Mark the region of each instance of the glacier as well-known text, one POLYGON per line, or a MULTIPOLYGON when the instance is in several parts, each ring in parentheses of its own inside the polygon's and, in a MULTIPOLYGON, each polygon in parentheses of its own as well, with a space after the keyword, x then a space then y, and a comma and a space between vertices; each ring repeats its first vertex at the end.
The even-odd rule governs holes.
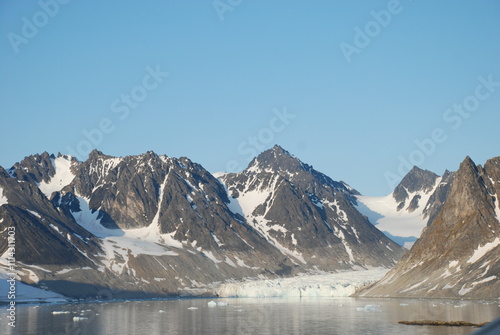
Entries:
POLYGON ((363 287, 381 279, 390 269, 380 267, 366 270, 347 271, 334 273, 302 274, 289 278, 266 279, 254 280, 247 280, 240 282, 231 282, 223 283, 214 288, 214 292, 220 297, 259 298, 281 297, 286 298, 319 297, 348 297, 355 293, 357 289, 363 287))

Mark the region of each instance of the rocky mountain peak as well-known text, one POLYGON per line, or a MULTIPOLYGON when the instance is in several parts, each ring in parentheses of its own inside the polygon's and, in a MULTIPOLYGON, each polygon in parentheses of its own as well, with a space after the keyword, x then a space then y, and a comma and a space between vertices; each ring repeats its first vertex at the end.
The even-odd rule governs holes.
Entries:
POLYGON ((478 168, 472 159, 468 156, 467 156, 462 162, 458 171, 457 172, 457 177, 460 176, 464 176, 468 175, 470 176, 477 175, 478 173, 478 168))
POLYGON ((158 158, 159 156, 158 154, 151 150, 150 150, 145 153, 141 155, 142 157, 149 158, 158 158))
MULTIPOLYGON (((434 187, 439 176, 431 171, 424 170, 416 166, 414 166, 409 172, 402 180, 395 189, 393 195, 394 199, 399 203, 398 210, 402 209, 406 206, 406 202, 410 197, 410 193, 422 192, 425 194, 431 191, 434 187)), ((411 203, 409 209, 412 210, 416 209, 418 199, 414 200, 416 195, 410 201, 413 202, 413 206, 411 203)))
POLYGON ((247 169, 243 171, 243 174, 263 174, 278 176, 291 182, 298 187, 308 190, 311 193, 317 193, 321 189, 336 190, 347 195, 350 200, 354 200, 353 195, 359 195, 359 192, 352 188, 344 182, 335 181, 324 174, 314 169, 311 165, 304 163, 298 158, 277 144, 274 147, 262 153, 251 161, 247 169))
POLYGON ((52 162, 55 156, 46 152, 41 153, 43 154, 37 154, 25 157, 22 161, 15 164, 8 170, 11 176, 18 179, 37 183, 49 181, 51 177, 55 174, 55 168, 52 162))
POLYGON ((104 154, 104 153, 96 149, 95 149, 91 151, 89 155, 89 160, 94 160, 100 158, 102 158, 111 157, 104 154))
POLYGON ((246 171, 251 172, 274 172, 287 171, 291 173, 295 172, 309 168, 306 164, 303 164, 300 160, 278 145, 275 145, 274 147, 263 152, 252 160, 247 167, 246 171))

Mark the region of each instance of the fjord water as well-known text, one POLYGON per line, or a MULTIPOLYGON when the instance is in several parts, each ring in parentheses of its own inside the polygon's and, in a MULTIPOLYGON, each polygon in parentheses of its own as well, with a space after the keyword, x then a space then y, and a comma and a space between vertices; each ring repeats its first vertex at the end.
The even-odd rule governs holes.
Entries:
POLYGON ((0 334, 133 334, 137 335, 172 334, 255 334, 261 335, 274 334, 395 334, 470 334, 477 329, 469 327, 411 326, 397 324, 399 320, 457 320, 477 323, 490 321, 500 316, 500 308, 497 301, 423 300, 391 299, 323 298, 291 299, 275 298, 255 299, 216 299, 220 304, 210 307, 207 299, 160 300, 150 301, 124 301, 93 303, 26 305, 17 307, 16 314, 16 328, 8 327, 6 308, 2 307, 0 311, 1 322, 0 334))

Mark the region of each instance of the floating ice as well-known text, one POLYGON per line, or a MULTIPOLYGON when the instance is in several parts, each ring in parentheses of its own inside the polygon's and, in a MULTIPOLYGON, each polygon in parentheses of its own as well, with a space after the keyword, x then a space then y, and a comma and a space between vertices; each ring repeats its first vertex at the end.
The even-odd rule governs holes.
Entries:
POLYGON ((56 315, 66 314, 70 314, 70 311, 54 311, 52 312, 51 313, 51 314, 56 315))
POLYGON ((211 301, 207 303, 208 307, 213 307, 217 306, 217 303, 215 301, 211 301))
POLYGON ((359 307, 358 306, 357 311, 370 312, 381 312, 380 307, 380 305, 367 305, 364 307, 359 307))

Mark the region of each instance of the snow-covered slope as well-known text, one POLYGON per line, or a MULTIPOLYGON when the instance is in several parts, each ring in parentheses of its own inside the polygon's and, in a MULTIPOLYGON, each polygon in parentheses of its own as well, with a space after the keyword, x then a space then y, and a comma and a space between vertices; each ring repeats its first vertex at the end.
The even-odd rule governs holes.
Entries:
POLYGON ((420 195, 419 205, 416 209, 412 211, 405 209, 398 210, 399 203, 395 200, 393 193, 383 197, 356 196, 359 202, 357 208, 362 214, 366 215, 377 228, 398 242, 404 242, 405 248, 410 248, 413 243, 421 234, 423 229, 427 224, 428 219, 424 212, 425 206, 442 179, 438 178, 434 187, 429 192, 416 192, 410 193, 410 199, 420 195))
POLYGON ((54 158, 50 158, 55 170, 55 174, 51 177, 49 181, 43 181, 38 185, 41 190, 49 199, 53 192, 57 192, 61 190, 66 186, 70 184, 75 177, 75 175, 72 170, 73 160, 72 156, 61 156, 54 158))
POLYGON ((0 206, 6 204, 8 204, 8 200, 6 196, 2 193, 4 192, 2 188, 0 186, 0 206))
POLYGON ((386 196, 380 197, 374 197, 358 195, 356 208, 364 215, 368 217, 371 222, 393 240, 409 249, 419 237, 429 221, 431 211, 436 205, 436 192, 448 186, 449 178, 438 177, 431 172, 419 169, 416 166, 402 181, 395 191, 386 196))
POLYGON ((7 269, 8 261, 4 258, 0 257, 0 304, 4 303, 7 304, 13 301, 17 303, 38 303, 42 302, 59 303, 67 302, 68 298, 60 294, 50 291, 28 285, 20 281, 20 276, 15 276, 16 280, 15 285, 15 297, 9 300, 10 285, 9 281, 11 277, 10 273, 7 269))

